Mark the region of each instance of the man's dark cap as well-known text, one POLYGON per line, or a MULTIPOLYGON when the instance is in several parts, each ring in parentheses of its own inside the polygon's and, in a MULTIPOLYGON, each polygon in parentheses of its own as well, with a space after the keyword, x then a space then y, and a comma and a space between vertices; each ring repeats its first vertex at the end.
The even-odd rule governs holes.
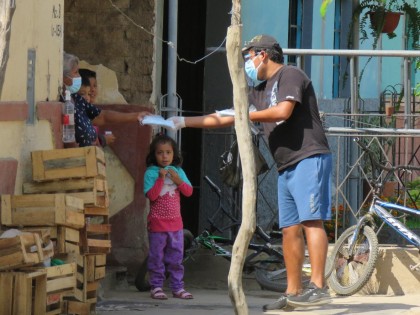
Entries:
POLYGON ((254 37, 249 41, 245 43, 244 47, 241 52, 245 52, 251 49, 256 49, 254 50, 262 49, 260 50, 267 49, 273 49, 281 52, 281 48, 279 44, 275 38, 271 36, 262 34, 254 37))

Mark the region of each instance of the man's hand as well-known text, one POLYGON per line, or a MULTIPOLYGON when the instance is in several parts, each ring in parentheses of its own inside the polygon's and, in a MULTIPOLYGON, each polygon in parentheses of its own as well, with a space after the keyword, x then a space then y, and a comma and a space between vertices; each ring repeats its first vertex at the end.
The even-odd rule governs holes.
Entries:
POLYGON ((171 121, 175 124, 174 125, 175 128, 169 128, 176 131, 186 127, 185 122, 185 117, 181 116, 174 116, 167 119, 165 120, 170 121, 171 121))
POLYGON ((151 115, 151 113, 146 111, 141 111, 143 112, 139 112, 137 118, 140 124, 141 124, 144 117, 148 115, 151 115))

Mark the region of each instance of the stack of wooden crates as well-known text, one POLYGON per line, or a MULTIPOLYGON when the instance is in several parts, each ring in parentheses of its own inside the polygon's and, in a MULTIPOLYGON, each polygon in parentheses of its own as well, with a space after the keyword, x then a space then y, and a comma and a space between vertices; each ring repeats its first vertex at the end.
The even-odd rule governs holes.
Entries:
POLYGON ((37 151, 31 152, 33 181, 23 185, 23 195, 1 195, 1 228, 14 228, 27 233, 8 239, 0 239, 0 315, 42 314, 70 314, 85 315, 94 313, 99 282, 105 275, 106 256, 111 250, 109 215, 109 200, 107 186, 104 151, 98 147, 91 147, 37 151), (50 267, 38 266, 51 258, 60 258, 66 264, 50 267), (51 241, 55 252, 48 249, 51 241))

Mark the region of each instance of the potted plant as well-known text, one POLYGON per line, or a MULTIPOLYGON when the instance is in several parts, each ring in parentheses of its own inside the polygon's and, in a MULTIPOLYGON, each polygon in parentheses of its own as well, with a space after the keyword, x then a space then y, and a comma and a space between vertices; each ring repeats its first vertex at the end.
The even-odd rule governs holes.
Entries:
MULTIPOLYGON (((359 29, 361 34, 360 41, 363 42, 368 38, 368 33, 372 36, 373 40, 372 48, 376 50, 381 33, 386 33, 390 39, 395 37, 396 35, 394 31, 398 24, 401 15, 405 14, 407 21, 407 32, 413 40, 413 48, 417 47, 417 44, 420 33, 420 13, 414 0, 412 5, 405 0, 363 0, 354 8, 350 28, 351 30, 353 27, 353 23, 359 21, 359 29)), ((352 46, 353 34, 349 31, 349 36, 348 47, 352 46)))
MULTIPOLYGON (((358 23, 360 34, 360 42, 363 43, 368 37, 369 33, 373 38, 372 49, 376 49, 380 37, 383 32, 387 33, 389 38, 394 38, 396 35, 394 31, 398 24, 401 15, 406 15, 406 31, 412 41, 412 49, 419 49, 420 23, 420 13, 418 9, 416 0, 412 0, 412 5, 405 0, 363 0, 354 8, 348 34, 347 43, 348 49, 353 49, 354 32, 353 31, 354 23, 358 23), (388 18, 394 19, 390 28, 388 25, 388 18)), ((323 0, 320 9, 320 14, 324 19, 328 6, 333 2, 330 0, 323 0)), ((367 65, 371 61, 371 56, 366 62, 360 73, 358 86, 360 83, 367 65)), ((343 87, 347 79, 348 74, 346 70, 343 76, 343 87)), ((420 95, 420 86, 418 91, 420 95)))

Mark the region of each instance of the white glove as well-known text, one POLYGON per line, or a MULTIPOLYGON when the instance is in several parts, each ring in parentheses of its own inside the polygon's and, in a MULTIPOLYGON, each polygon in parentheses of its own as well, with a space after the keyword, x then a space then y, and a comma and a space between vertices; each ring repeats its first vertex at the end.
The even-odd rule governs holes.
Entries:
POLYGON ((168 121, 172 121, 174 125, 174 128, 169 128, 176 131, 186 127, 185 122, 185 117, 181 116, 174 116, 167 119, 165 120, 168 121))

